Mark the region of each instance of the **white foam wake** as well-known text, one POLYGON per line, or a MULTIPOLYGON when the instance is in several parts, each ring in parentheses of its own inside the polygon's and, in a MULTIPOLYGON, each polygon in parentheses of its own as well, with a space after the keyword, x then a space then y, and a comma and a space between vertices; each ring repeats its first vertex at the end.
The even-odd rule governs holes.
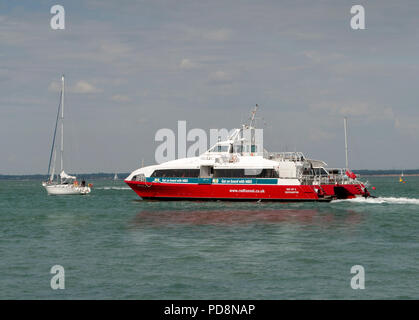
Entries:
POLYGON ((98 187, 100 188, 95 188, 93 189, 104 190, 131 190, 131 188, 129 187, 98 187))
POLYGON ((376 198, 358 198, 343 200, 336 200, 332 202, 351 202, 363 204, 363 203, 372 204, 408 204, 419 205, 419 199, 402 197, 398 198, 394 197, 380 197, 376 198))

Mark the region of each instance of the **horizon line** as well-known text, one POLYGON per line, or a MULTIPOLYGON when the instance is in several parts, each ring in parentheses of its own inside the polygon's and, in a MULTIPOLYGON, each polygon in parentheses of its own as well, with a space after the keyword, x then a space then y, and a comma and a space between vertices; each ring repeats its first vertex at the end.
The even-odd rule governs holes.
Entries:
MULTIPOLYGON (((372 171, 376 172, 385 171, 403 171, 401 172, 418 171, 419 173, 419 168, 415 169, 351 169, 351 171, 372 171)), ((7 173, 5 174, 0 172, 0 176, 48 176, 48 174, 46 173, 15 173, 11 174, 7 173)), ((133 171, 129 172, 94 172, 78 173, 74 173, 72 174, 83 175, 96 175, 100 174, 104 175, 111 174, 109 175, 120 174, 129 174, 133 171)))

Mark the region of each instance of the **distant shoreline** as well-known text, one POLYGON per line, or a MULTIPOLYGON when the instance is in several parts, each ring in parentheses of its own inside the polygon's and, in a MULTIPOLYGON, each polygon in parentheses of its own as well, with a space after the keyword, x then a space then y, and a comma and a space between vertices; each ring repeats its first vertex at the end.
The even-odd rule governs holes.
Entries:
MULTIPOLYGON (((402 174, 400 170, 353 170, 354 173, 363 177, 398 177, 402 174)), ((38 174, 16 175, 10 175, 0 174, 0 180, 39 180, 41 181, 47 178, 47 174, 38 174)), ((74 174, 80 178, 86 179, 113 180, 115 173, 82 173, 78 174, 76 173, 74 174)), ((412 170, 403 170, 404 176, 406 177, 411 176, 419 176, 419 169, 414 169, 412 170)), ((117 180, 122 180, 130 174, 125 172, 123 173, 116 173, 120 179, 117 180)))
MULTIPOLYGON (((402 175, 400 174, 360 174, 361 176, 376 177, 399 177, 402 175)), ((415 176, 413 177, 419 176, 419 174, 404 174, 404 177, 409 177, 415 176)))
MULTIPOLYGON (((40 180, 38 181, 46 180, 48 176, 47 174, 39 174, 17 175, 6 175, 0 174, 0 180, 40 180)), ((109 180, 113 180, 115 173, 78 173, 73 174, 76 176, 80 179, 88 179, 109 180)), ((122 180, 130 174, 128 173, 116 173, 119 176, 118 180, 122 180)))

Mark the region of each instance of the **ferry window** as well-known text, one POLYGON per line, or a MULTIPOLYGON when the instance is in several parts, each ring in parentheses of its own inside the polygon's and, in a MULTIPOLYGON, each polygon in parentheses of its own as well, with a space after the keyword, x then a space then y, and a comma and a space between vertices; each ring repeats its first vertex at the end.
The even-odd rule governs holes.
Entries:
POLYGON ((243 151, 243 146, 241 145, 235 145, 234 148, 234 152, 237 153, 242 153, 243 151))
POLYGON ((314 169, 310 168, 304 168, 303 173, 305 175, 315 175, 315 173, 314 169))
POLYGON ((315 175, 320 176, 326 176, 328 175, 327 171, 323 168, 314 168, 315 175))
POLYGON ((230 151, 230 146, 226 145, 228 146, 217 145, 215 146, 208 151, 209 152, 230 152, 229 149, 230 151))
POLYGON ((151 177, 198 177, 199 175, 199 169, 159 169, 161 170, 156 170, 152 173, 151 177))
POLYGON ((220 146, 216 146, 216 150, 213 151, 215 152, 229 152, 229 146, 224 146, 218 145, 220 146))
POLYGON ((274 169, 264 169, 260 170, 260 169, 255 170, 249 169, 248 170, 244 169, 215 169, 214 172, 214 178, 277 178, 279 177, 277 173, 274 169))

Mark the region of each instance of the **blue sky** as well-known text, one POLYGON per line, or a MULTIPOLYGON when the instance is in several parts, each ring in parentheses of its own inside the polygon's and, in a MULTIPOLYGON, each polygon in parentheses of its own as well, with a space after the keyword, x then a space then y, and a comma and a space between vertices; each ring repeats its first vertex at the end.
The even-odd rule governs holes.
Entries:
POLYGON ((89 0, 83 1, 0 1, 0 174, 43 173, 47 170, 50 145, 59 95, 58 89, 60 76, 64 72, 67 81, 66 112, 66 165, 70 172, 99 172, 130 171, 138 167, 143 157, 146 164, 153 164, 155 148, 161 143, 153 141, 156 131, 161 128, 177 128, 177 120, 186 120, 188 129, 232 128, 239 126, 256 102, 261 106, 260 115, 266 120, 264 146, 271 151, 298 150, 313 158, 325 160, 330 166, 339 167, 344 166, 343 116, 349 117, 350 166, 355 169, 418 168, 419 102, 418 82, 419 78, 419 3, 415 1, 357 1, 366 9, 366 30, 353 31, 350 27, 352 1, 110 1, 89 0), (50 29, 50 7, 55 4, 62 4, 66 11, 66 30, 50 29))

